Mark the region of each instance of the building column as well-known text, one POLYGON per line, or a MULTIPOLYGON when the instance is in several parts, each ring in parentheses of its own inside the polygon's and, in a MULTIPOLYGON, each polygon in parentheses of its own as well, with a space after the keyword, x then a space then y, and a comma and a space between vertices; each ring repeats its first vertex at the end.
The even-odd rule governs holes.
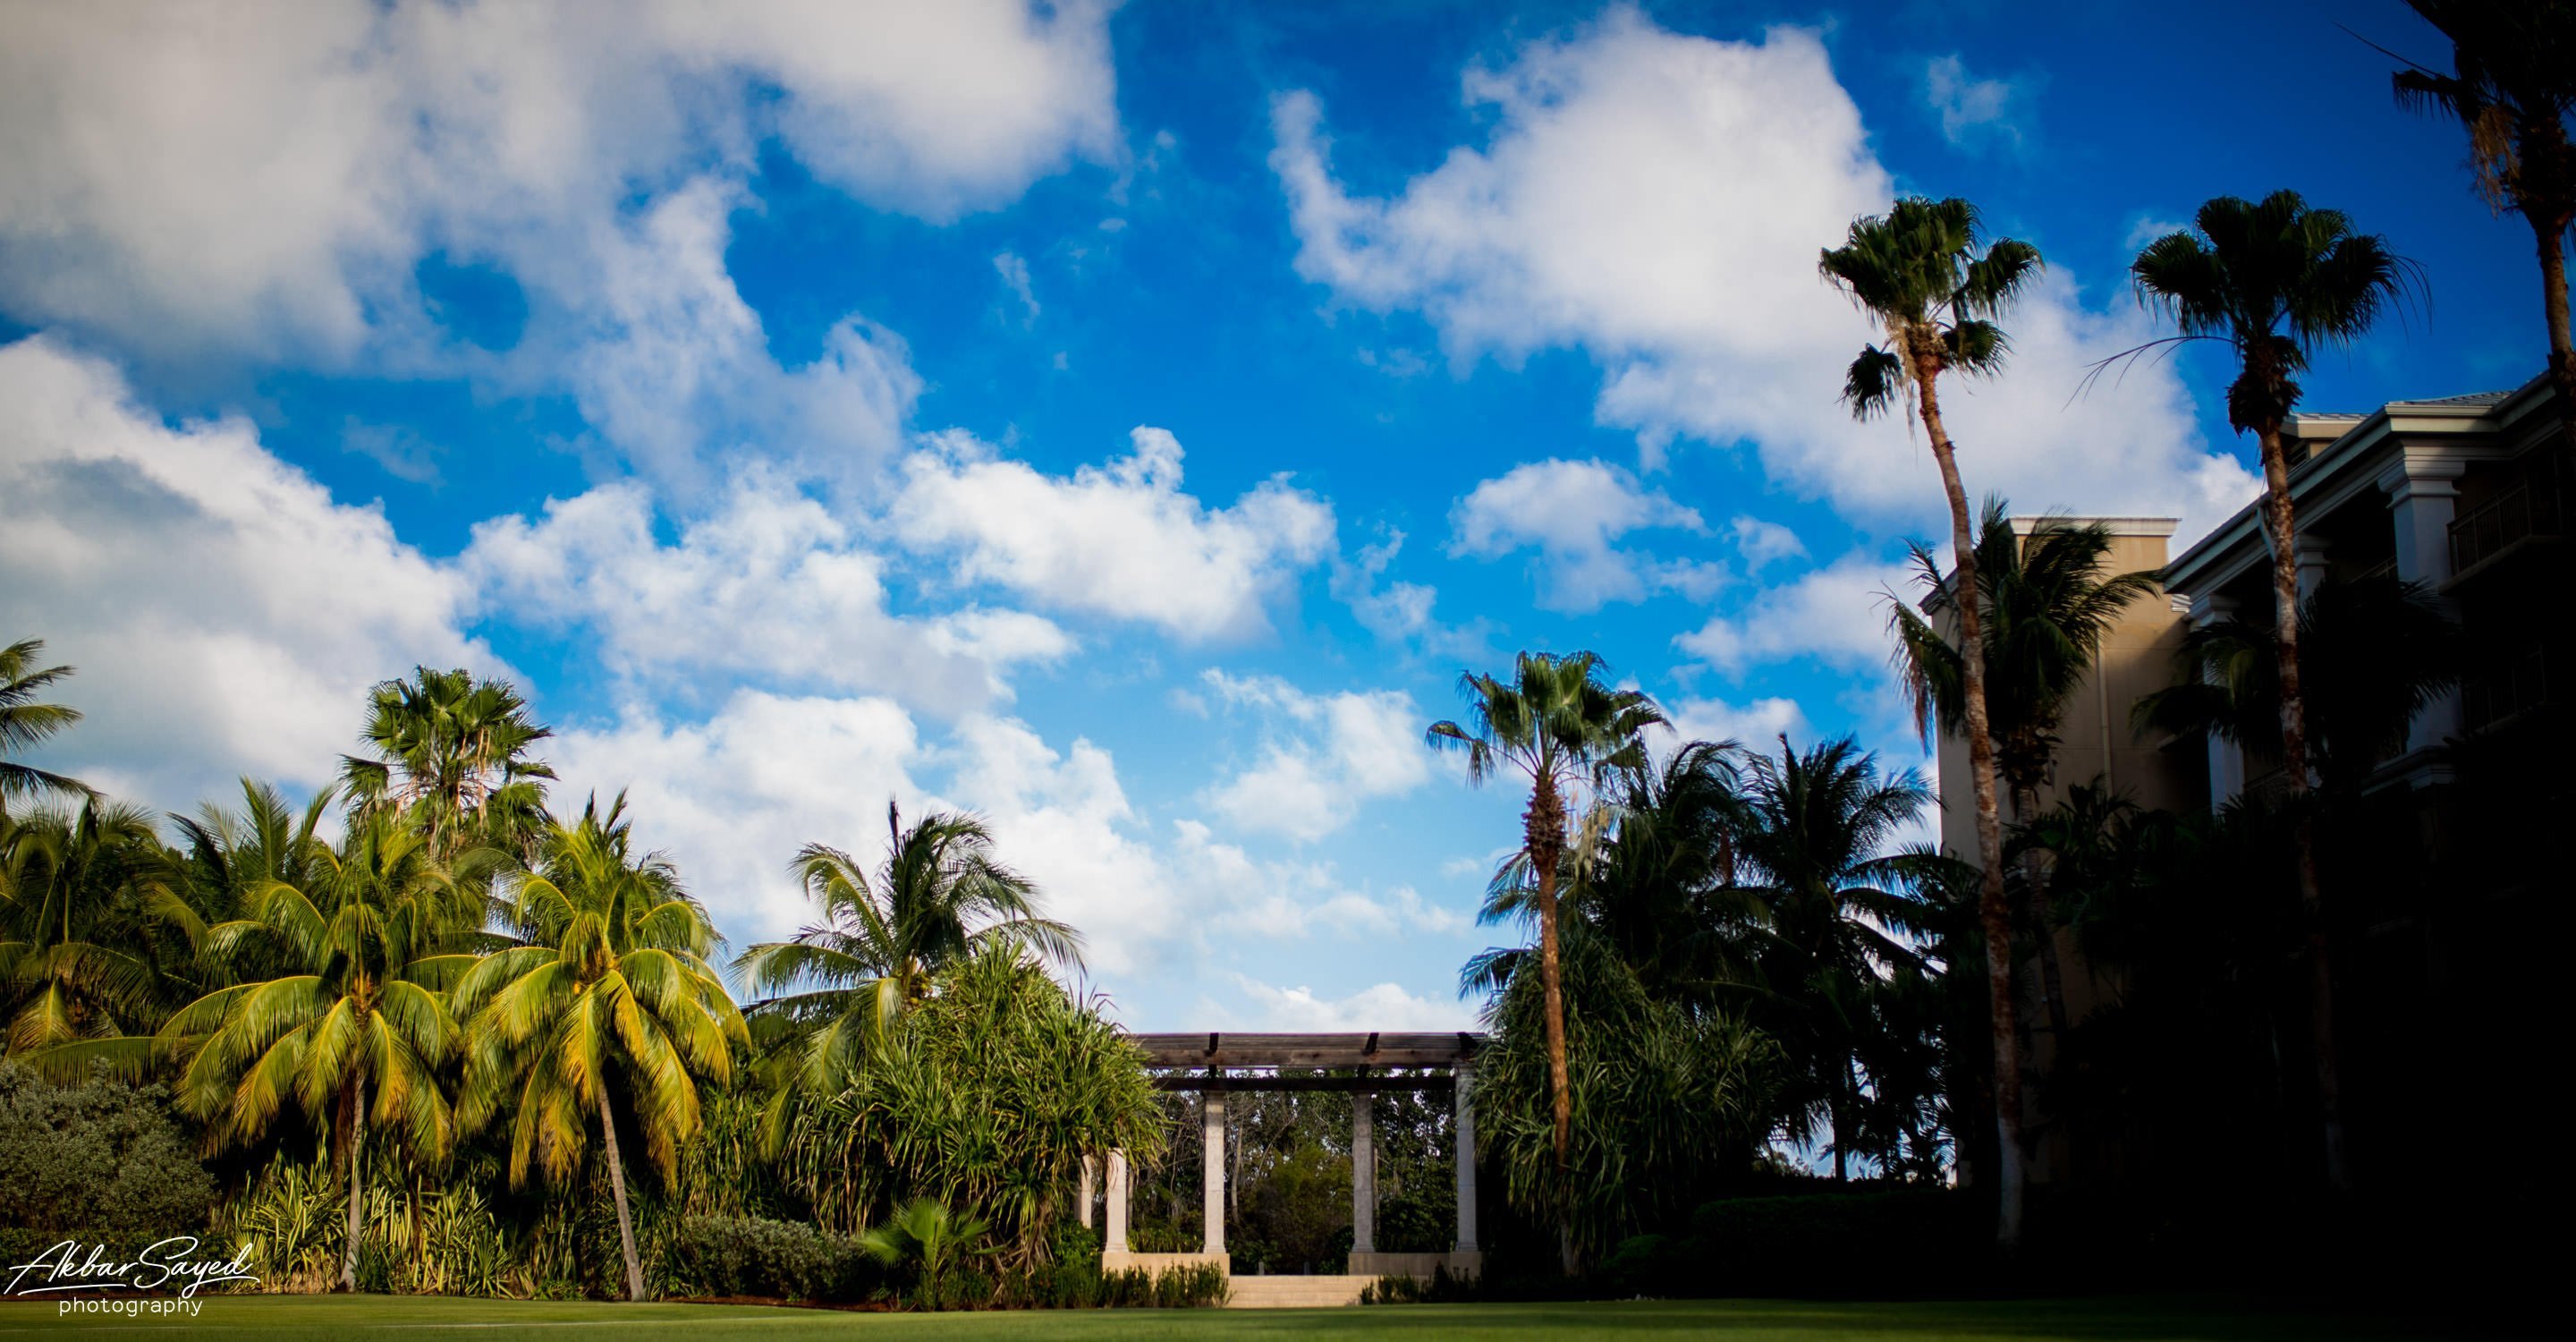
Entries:
MULTIPOLYGON (((2211 733, 2206 740, 2211 809, 2214 813, 2244 792, 2245 766, 2243 753, 2237 745, 2211 733)), ((2189 619, 2194 629, 2199 630, 2233 617, 2236 605, 2232 600, 2214 595, 2196 595, 2192 599, 2189 619)))
MULTIPOLYGON (((2396 576, 2423 585, 2438 596, 2440 587, 2454 575, 2450 535, 2458 497, 2457 480, 2466 470, 2465 462, 2402 459, 2376 482, 2388 494, 2394 528, 2396 576)), ((2428 703, 2411 723, 2408 744, 2410 753, 2437 747, 2462 731, 2461 704, 2456 686, 2428 703)))
POLYGON ((1091 1155, 1085 1155, 1080 1159, 1077 1183, 1077 1223, 1085 1230, 1094 1226, 1095 1160, 1091 1155))
POLYGON ((1128 1212, 1129 1176, 1127 1160, 1123 1149, 1113 1149, 1107 1155, 1106 1231, 1104 1252, 1123 1253, 1128 1250, 1128 1212))
POLYGON ((1211 1077, 1211 1087, 1203 1092, 1203 1198, 1205 1231, 1202 1251, 1211 1255, 1224 1255, 1226 1251, 1225 1230, 1225 1091, 1215 1088, 1218 1078, 1211 1077))
POLYGON ((1367 1091, 1354 1092, 1351 1153, 1353 1176, 1353 1254, 1375 1253, 1374 1218, 1376 1195, 1373 1105, 1375 1095, 1367 1091))
POLYGON ((1462 1058, 1454 1067, 1454 1121, 1456 1181, 1457 1227, 1454 1249, 1462 1254, 1478 1251, 1477 1233, 1476 1146, 1474 1116, 1471 1098, 1472 1066, 1462 1058))
POLYGON ((2304 606, 2329 574, 2331 546, 2324 538, 2300 531, 2294 538, 2294 560, 2298 599, 2304 606))

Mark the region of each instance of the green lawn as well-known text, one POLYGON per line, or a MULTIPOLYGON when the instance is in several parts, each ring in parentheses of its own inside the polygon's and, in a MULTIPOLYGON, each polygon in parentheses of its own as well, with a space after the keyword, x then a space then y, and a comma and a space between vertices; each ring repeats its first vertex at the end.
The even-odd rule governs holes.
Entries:
POLYGON ((1425 1339, 1522 1339, 1538 1334, 1565 1338, 1717 1335, 1735 1342, 1822 1342, 1826 1339, 1900 1342, 2053 1342, 2287 1342, 2292 1339, 2425 1338, 2479 1335, 2432 1318, 2311 1312, 2218 1298, 2157 1298, 1976 1302, 1835 1304, 1786 1301, 1648 1302, 1541 1305, 1400 1306, 1300 1311, 1114 1311, 901 1315, 723 1306, 524 1302, 405 1297, 246 1297, 208 1297, 195 1319, 60 1315, 52 1303, 0 1302, 0 1334, 88 1330, 177 1338, 226 1338, 246 1342, 345 1342, 366 1332, 401 1338, 478 1337, 529 1329, 553 1336, 595 1329, 612 1336, 694 1342, 739 1338, 776 1342, 857 1334, 898 1339, 1134 1338, 1223 1336, 1249 1338, 1403 1336, 1425 1339))

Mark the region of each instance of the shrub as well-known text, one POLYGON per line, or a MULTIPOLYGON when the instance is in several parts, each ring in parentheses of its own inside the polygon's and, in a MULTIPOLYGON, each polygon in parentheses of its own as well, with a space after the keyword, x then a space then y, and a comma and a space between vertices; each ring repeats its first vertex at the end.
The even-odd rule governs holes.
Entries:
POLYGON ((1693 1212, 1687 1237, 1643 1234, 1624 1241, 1598 1268, 1592 1286, 1597 1293, 1673 1297, 1776 1296, 1914 1296, 1972 1289, 1985 1262, 1985 1240, 1968 1199, 1952 1189, 1907 1188, 1856 1193, 1726 1199, 1710 1202, 1693 1212))
POLYGON ((160 1085, 135 1087, 101 1077, 75 1087, 51 1084, 9 1062, 0 1062, 0 1225, 40 1231, 82 1231, 85 1237, 117 1244, 144 1235, 133 1249, 171 1234, 202 1232, 217 1190, 212 1176, 190 1155, 190 1142, 171 1109, 169 1091, 160 1085))
POLYGON ((820 1301, 858 1299, 874 1283, 855 1242, 827 1234, 811 1224, 747 1217, 684 1217, 670 1248, 668 1273, 675 1293, 820 1301))

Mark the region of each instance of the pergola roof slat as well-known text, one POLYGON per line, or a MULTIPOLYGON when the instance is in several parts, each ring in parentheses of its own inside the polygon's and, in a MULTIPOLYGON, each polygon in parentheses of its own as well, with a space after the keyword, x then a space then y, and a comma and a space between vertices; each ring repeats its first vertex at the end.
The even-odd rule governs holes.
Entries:
POLYGON ((1314 1034, 1257 1032, 1132 1033, 1125 1037, 1146 1054, 1146 1066, 1167 1068, 1382 1067, 1454 1066, 1482 1049, 1486 1036, 1468 1032, 1430 1033, 1383 1032, 1314 1034))

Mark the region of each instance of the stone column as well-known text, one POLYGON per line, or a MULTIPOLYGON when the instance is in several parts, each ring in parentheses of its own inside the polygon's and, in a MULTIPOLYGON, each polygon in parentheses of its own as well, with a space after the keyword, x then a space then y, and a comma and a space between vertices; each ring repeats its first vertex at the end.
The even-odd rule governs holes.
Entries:
POLYGON ((1374 1095, 1367 1091, 1354 1092, 1351 1153, 1353 1176, 1353 1254, 1375 1253, 1374 1216, 1376 1195, 1373 1108, 1374 1095))
POLYGON ((1454 1122, 1456 1177, 1457 1229, 1454 1247, 1457 1252, 1469 1253, 1478 1251, 1477 1234, 1476 1147, 1474 1117, 1470 1096, 1472 1075, 1471 1065, 1463 1059, 1455 1065, 1454 1122))
MULTIPOLYGON (((2456 515, 2457 480, 2466 470, 2464 462, 2401 459, 2400 463, 2381 475, 2377 483, 2388 495, 2393 517, 2396 571, 2399 579, 2422 584, 2438 596, 2441 585, 2454 575, 2449 529, 2456 515)), ((2462 730, 2461 704, 2455 687, 2427 704, 2409 728, 2409 752, 2438 747, 2462 730)))
POLYGON ((1212 1077, 1211 1088, 1203 1092, 1203 1192, 1205 1231, 1203 1253, 1223 1256, 1226 1252, 1225 1229, 1225 1091, 1215 1088, 1212 1077))
POLYGON ((1089 1229, 1094 1226, 1095 1162, 1093 1157, 1085 1155, 1080 1160, 1077 1184, 1077 1222, 1082 1228, 1089 1229))
MULTIPOLYGON (((2244 753, 2235 745, 2211 733, 2206 742, 2209 776, 2211 809, 2213 813, 2243 792, 2245 783, 2244 753)), ((2227 598, 2215 596, 2194 596, 2191 603, 2190 620, 2195 630, 2206 628, 2235 615, 2235 603, 2227 598)))
POLYGON ((1128 1212, 1129 1176, 1127 1160, 1123 1150, 1114 1149, 1107 1154, 1106 1234, 1104 1252, 1123 1253, 1128 1249, 1128 1212))
POLYGON ((2309 600, 2328 574, 2330 565, 2330 544, 2322 538, 2302 531, 2294 537, 2294 560, 2298 598, 2302 604, 2309 600))

